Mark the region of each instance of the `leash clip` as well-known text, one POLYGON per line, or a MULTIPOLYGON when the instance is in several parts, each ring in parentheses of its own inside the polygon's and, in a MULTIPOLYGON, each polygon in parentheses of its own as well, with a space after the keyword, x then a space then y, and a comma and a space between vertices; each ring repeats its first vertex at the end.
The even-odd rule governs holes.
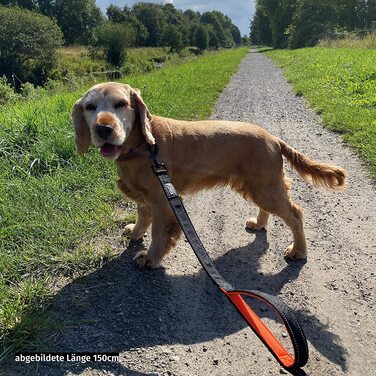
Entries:
POLYGON ((154 164, 152 167, 154 174, 158 176, 163 175, 167 175, 167 170, 165 164, 161 162, 157 161, 158 165, 154 164))
POLYGON ((150 145, 150 157, 149 157, 153 162, 153 169, 158 169, 162 167, 160 166, 164 166, 158 159, 159 148, 157 144, 152 144, 154 145, 150 145))

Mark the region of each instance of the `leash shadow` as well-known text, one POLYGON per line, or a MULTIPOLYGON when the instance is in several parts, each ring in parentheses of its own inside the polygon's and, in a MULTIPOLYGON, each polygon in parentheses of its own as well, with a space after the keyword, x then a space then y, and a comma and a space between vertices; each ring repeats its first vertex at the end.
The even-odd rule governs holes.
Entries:
MULTIPOLYGON (((138 349, 158 346, 180 344, 188 345, 206 342, 218 338, 222 338, 242 330, 246 325, 244 321, 236 312, 225 296, 218 291, 201 268, 193 275, 168 275, 164 268, 154 270, 140 269, 133 263, 132 258, 136 252, 142 248, 142 244, 134 241, 120 256, 112 260, 99 269, 75 280, 63 288, 53 299, 50 312, 51 321, 55 328, 43 334, 39 340, 40 346, 35 350, 49 352, 130 352, 138 349)), ((236 287, 244 289, 258 289, 278 296, 284 286, 298 277, 304 262, 286 264, 277 274, 269 275, 258 272, 261 258, 269 248, 265 231, 256 232, 253 242, 243 247, 231 249, 213 262, 227 280, 236 287)), ((345 370, 345 364, 339 360, 345 350, 339 344, 339 338, 315 317, 303 311, 293 311, 301 323, 308 338, 319 352, 345 370)), ((16 365, 11 362, 8 375, 49 375, 64 376, 71 370, 77 373, 86 369, 88 364, 38 364, 38 369, 31 365, 16 365)), ((118 363, 89 363, 92 369, 109 370, 116 375, 142 376, 155 374, 138 372, 118 363)), ((269 315, 266 310, 263 315, 269 315)), ((126 358, 123 364, 127 364, 126 358)))

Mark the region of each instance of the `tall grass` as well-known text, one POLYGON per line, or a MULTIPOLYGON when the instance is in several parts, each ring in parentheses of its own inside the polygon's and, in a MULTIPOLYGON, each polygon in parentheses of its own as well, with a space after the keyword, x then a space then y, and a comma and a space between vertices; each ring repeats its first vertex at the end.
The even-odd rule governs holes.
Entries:
MULTIPOLYGON (((105 242, 91 242, 110 229, 118 225, 113 216, 113 208, 123 200, 115 187, 116 175, 114 165, 100 157, 99 153, 92 148, 83 158, 75 154, 73 131, 70 118, 70 111, 75 100, 85 92, 88 87, 83 87, 75 93, 60 93, 51 97, 44 94, 38 99, 3 107, 0 112, 0 319, 1 340, 3 348, 0 360, 16 349, 33 344, 33 339, 45 324, 42 313, 54 289, 53 285, 62 278, 72 278, 100 265, 120 251, 105 242)), ((150 74, 129 77, 126 82, 143 90, 143 96, 152 113, 184 119, 195 119, 208 117, 216 99, 248 50, 243 48, 210 54, 189 63, 163 69, 150 74)))
POLYGON ((347 34, 340 38, 329 38, 321 40, 318 45, 319 47, 336 48, 376 48, 376 33, 370 33, 364 36, 359 36, 355 34, 347 34))

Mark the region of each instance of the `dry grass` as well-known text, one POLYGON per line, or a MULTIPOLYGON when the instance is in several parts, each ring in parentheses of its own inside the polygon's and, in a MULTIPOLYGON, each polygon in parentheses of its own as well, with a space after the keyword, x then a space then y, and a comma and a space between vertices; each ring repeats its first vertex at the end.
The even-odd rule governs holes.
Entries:
POLYGON ((324 39, 320 41, 319 45, 320 47, 335 48, 376 48, 376 32, 365 35, 367 36, 360 37, 354 34, 349 34, 343 38, 329 39, 324 39))

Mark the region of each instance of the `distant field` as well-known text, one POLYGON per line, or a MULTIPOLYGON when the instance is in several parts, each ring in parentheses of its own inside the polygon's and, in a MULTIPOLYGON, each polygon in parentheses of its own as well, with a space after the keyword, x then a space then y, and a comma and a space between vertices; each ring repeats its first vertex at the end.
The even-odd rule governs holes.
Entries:
POLYGON ((271 57, 277 64, 283 68, 287 77, 298 95, 303 95, 323 120, 324 124, 334 131, 342 134, 344 139, 357 150, 369 167, 372 176, 376 179, 376 49, 358 48, 328 48, 317 47, 294 50, 278 50, 264 52, 267 56, 271 57))
POLYGON ((170 54, 167 48, 160 47, 156 48, 131 48, 127 50, 127 56, 126 61, 123 66, 119 68, 109 67, 106 61, 104 54, 97 50, 81 46, 71 46, 69 47, 64 47, 58 50, 57 66, 51 74, 53 79, 59 79, 65 76, 79 76, 79 77, 92 75, 100 79, 106 79, 106 72, 115 70, 119 71, 124 75, 145 73, 154 70, 157 64, 172 65, 183 60, 195 58, 195 55, 186 48, 179 53, 170 54))
MULTIPOLYGON (((83 157, 78 157, 75 152, 70 113, 73 104, 88 88, 82 87, 79 91, 50 96, 46 93, 36 101, 17 102, 15 105, 1 108, 0 113, 0 324, 0 339, 3 345, 0 361, 14 350, 28 345, 45 324, 42 313, 57 281, 79 275, 101 265, 119 251, 105 241, 92 241, 101 234, 101 238, 115 226, 119 226, 113 215, 113 209, 123 200, 115 187, 115 169, 113 164, 104 160, 96 150, 91 150, 83 157)), ((144 98, 152 113, 184 119, 196 119, 208 117, 219 94, 247 52, 247 47, 209 54, 188 63, 162 69, 146 75, 128 77, 125 82, 142 89, 144 98)), ((131 212, 128 219, 135 215, 131 212)))

